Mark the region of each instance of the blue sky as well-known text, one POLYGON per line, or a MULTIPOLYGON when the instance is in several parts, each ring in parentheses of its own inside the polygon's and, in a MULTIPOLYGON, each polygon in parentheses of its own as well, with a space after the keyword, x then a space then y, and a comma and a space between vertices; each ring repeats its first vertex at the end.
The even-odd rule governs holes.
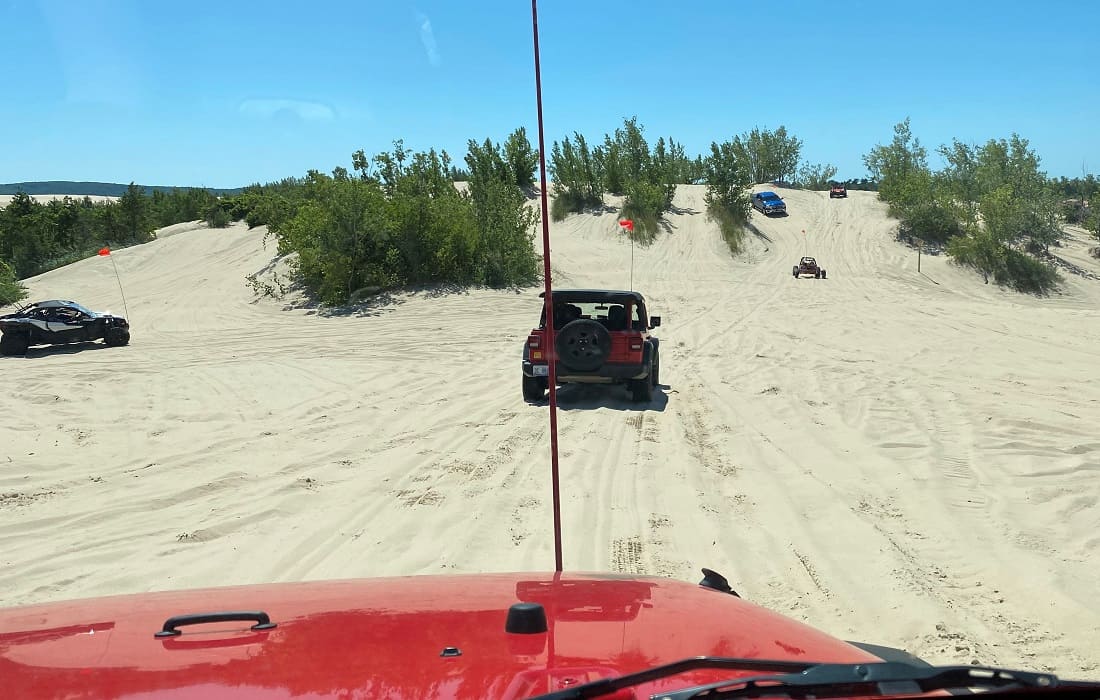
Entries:
MULTIPOLYGON (((230 187, 349 164, 352 151, 361 148, 373 155, 400 137, 412 149, 444 148, 460 161, 468 138, 502 140, 518 125, 536 138, 530 3, 523 0, 373 0, 289 3, 230 0, 165 3, 133 0, 0 0, 0 64, 6 67, 0 92, 0 181, 87 180, 230 187)), ((877 143, 889 142, 894 123, 910 116, 914 132, 930 150, 954 138, 973 143, 1017 133, 1030 141, 1051 176, 1100 171, 1100 2, 879 2, 795 0, 779 3, 726 1, 544 0, 539 5, 547 144, 575 130, 596 139, 636 114, 650 138, 673 136, 693 154, 751 128, 784 126, 803 141, 804 159, 838 165, 840 178, 864 176, 861 156, 877 143)))

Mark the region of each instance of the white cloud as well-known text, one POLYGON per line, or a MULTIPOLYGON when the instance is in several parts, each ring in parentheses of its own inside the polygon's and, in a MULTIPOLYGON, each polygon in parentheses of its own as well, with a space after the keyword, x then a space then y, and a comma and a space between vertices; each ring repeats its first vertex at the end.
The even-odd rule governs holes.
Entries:
POLYGON ((417 17, 420 24, 420 37, 428 58, 432 66, 439 66, 441 62, 434 34, 430 20, 426 15, 421 14, 417 17))
POLYGON ((286 99, 249 99, 242 102, 239 106, 239 112, 245 115, 269 119, 287 119, 314 122, 332 121, 335 117, 335 111, 330 107, 320 103, 306 101, 286 99))

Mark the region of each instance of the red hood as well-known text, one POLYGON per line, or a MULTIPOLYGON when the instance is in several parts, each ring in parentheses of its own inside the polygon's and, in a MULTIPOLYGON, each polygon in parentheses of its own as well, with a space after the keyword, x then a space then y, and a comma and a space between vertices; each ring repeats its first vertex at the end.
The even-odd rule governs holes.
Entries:
MULTIPOLYGON (((561 688, 566 679, 584 682, 700 655, 807 661, 857 662, 879 660, 853 646, 726 593, 670 579, 570 573, 431 576, 264 585, 153 593, 56 603, 0 610, 0 673, 6 696, 24 698, 224 697, 267 698, 520 698, 561 688), (247 621, 183 627, 180 637, 154 638, 168 617, 184 614, 234 610, 265 611, 277 628, 253 633, 247 621), (545 608, 549 631, 522 636, 504 631, 508 608, 516 602, 537 602, 545 608), (444 647, 457 647, 461 656, 441 657, 444 647)), ((731 673, 696 672, 638 689, 638 698, 665 689, 716 680, 731 673)))

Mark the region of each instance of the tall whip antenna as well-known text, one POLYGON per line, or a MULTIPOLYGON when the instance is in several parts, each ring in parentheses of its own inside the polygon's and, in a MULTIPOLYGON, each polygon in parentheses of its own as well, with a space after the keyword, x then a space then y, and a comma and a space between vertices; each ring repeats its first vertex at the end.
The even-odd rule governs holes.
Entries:
POLYGON ((537 10, 537 0, 532 0, 532 13, 538 129, 539 157, 541 184, 541 204, 543 236, 544 289, 544 299, 548 344, 548 375, 553 503, 553 520, 555 543, 555 570, 560 573, 563 569, 560 504, 559 473, 557 431, 556 357, 551 275, 549 227, 548 212, 548 185, 546 173, 539 45, 537 10))

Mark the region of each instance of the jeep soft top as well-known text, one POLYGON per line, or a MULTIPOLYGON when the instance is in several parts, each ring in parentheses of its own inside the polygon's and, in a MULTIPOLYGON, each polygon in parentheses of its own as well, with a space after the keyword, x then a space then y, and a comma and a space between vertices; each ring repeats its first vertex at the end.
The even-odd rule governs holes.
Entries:
MULTIPOLYGON (((557 289, 552 291, 553 300, 587 302, 599 302, 622 303, 630 302, 639 303, 644 303, 644 296, 639 292, 633 291, 592 289, 557 289)), ((540 292, 538 296, 545 299, 545 292, 540 292)))

